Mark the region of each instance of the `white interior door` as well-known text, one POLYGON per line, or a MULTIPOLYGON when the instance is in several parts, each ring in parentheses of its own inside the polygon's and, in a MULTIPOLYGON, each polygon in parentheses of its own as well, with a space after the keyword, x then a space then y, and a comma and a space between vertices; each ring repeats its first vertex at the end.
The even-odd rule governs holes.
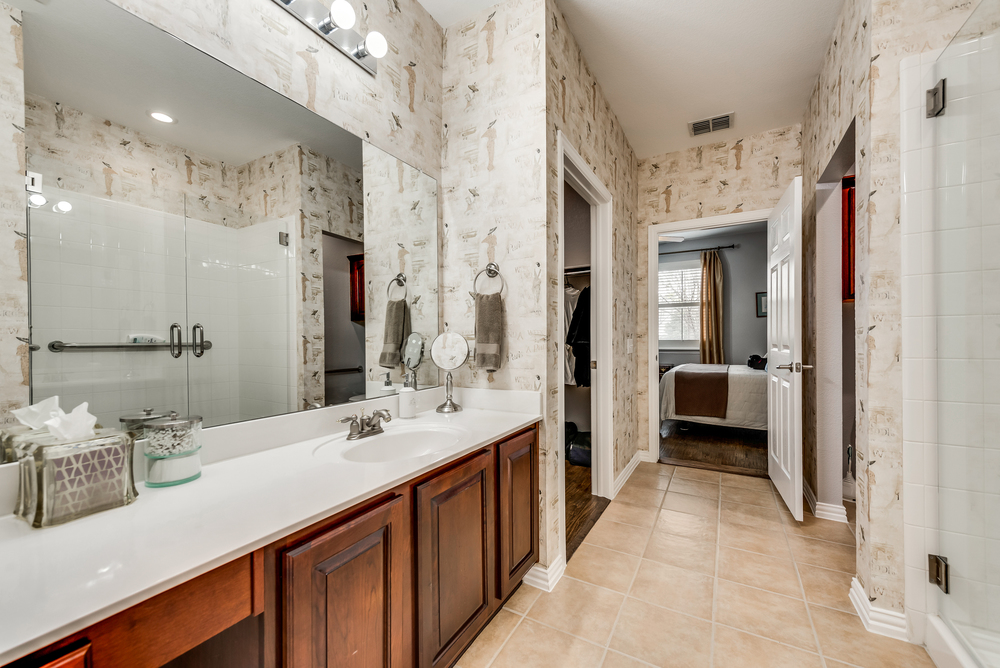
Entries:
POLYGON ((803 518, 802 459, 802 242, 801 226, 802 178, 796 176, 768 218, 768 290, 767 299, 768 365, 768 473, 793 516, 800 522, 803 518))

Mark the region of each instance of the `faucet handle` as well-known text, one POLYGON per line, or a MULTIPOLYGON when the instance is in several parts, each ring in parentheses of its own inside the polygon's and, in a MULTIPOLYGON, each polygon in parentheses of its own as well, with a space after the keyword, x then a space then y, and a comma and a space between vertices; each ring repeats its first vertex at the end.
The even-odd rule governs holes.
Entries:
POLYGON ((355 415, 345 417, 340 419, 339 422, 342 423, 347 423, 356 422, 358 421, 358 417, 355 413, 355 415))

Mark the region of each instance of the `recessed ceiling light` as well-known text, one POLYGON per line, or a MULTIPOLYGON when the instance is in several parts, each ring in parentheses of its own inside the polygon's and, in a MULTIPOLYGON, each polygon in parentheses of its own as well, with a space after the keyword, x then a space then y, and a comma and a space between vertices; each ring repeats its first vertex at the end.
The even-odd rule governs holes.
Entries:
POLYGON ((47 203, 47 199, 42 195, 37 193, 29 196, 28 203, 31 208, 39 208, 43 206, 47 203))
POLYGON ((68 202, 64 201, 60 201, 53 207, 53 211, 60 213, 67 213, 73 209, 72 205, 68 202))
POLYGON ((163 123, 167 123, 169 124, 174 123, 174 119, 170 116, 164 113, 160 112, 151 112, 150 115, 153 119, 163 123))

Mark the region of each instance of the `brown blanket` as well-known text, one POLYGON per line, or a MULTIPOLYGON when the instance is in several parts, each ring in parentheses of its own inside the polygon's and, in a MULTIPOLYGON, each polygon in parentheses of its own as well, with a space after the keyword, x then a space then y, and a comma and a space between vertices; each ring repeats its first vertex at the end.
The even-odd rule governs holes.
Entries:
POLYGON ((720 364, 689 364, 679 366, 674 371, 675 414, 682 415, 721 418, 726 418, 728 398, 728 365, 720 364))

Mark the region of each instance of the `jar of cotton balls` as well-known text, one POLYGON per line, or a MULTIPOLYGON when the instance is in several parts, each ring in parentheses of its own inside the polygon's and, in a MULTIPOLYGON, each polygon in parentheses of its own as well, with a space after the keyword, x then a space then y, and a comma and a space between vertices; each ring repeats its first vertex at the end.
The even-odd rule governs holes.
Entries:
POLYGON ((200 459, 202 416, 181 417, 174 411, 167 417, 144 423, 145 444, 144 453, 146 459, 145 476, 145 486, 150 487, 165 487, 182 484, 197 479, 201 474, 201 463, 200 459))

